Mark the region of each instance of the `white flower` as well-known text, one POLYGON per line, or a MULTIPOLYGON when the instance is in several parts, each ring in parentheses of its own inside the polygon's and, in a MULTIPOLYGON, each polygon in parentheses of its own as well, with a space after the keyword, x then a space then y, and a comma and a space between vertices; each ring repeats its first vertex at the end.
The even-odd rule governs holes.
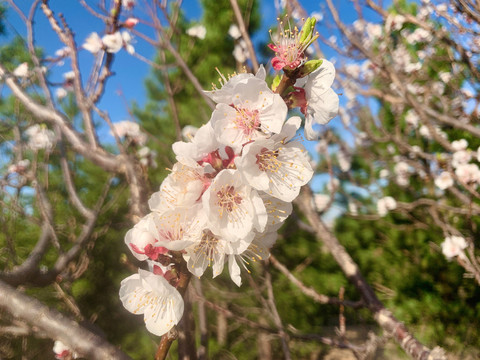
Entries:
POLYGON ((267 231, 257 234, 246 250, 238 253, 228 254, 228 266, 230 275, 232 280, 237 286, 241 286, 240 267, 237 262, 239 262, 247 272, 251 272, 247 269, 246 265, 259 260, 266 260, 270 255, 269 249, 273 246, 278 236, 276 230, 274 231, 267 231))
POLYGON ((204 189, 208 186, 209 181, 204 175, 203 169, 199 164, 192 163, 192 167, 177 162, 173 167, 171 172, 165 179, 160 186, 160 190, 152 195, 148 202, 150 209, 160 213, 178 208, 189 208, 195 205, 200 198, 204 189))
POLYGON ((375 39, 380 37, 382 34, 382 26, 379 24, 367 23, 366 28, 367 35, 369 38, 370 42, 375 39))
POLYGON ((66 83, 67 82, 73 82, 73 81, 75 77, 75 73, 72 71, 68 71, 70 72, 65 72, 63 75, 63 77, 66 83))
POLYGON ((247 183, 254 188, 284 201, 292 201, 298 196, 301 186, 305 185, 310 180, 313 175, 313 171, 308 160, 307 153, 305 149, 301 143, 297 141, 290 141, 293 136, 300 125, 301 119, 298 117, 291 117, 285 125, 283 130, 280 134, 268 139, 260 139, 246 145, 243 150, 242 156, 237 158, 235 162, 239 171, 247 183))
POLYGON ((456 176, 458 177, 461 182, 466 183, 480 183, 480 171, 477 165, 475 164, 459 164, 455 171, 456 176))
POLYGON ((329 204, 331 200, 331 199, 330 195, 322 194, 314 194, 313 199, 314 204, 316 209, 318 212, 322 212, 326 209, 329 204))
POLYGON ((361 71, 360 65, 356 64, 347 64, 344 69, 347 74, 352 77, 356 79, 358 79, 360 75, 361 71))
POLYGON ((452 160, 452 167, 457 168, 461 165, 467 164, 471 159, 472 157, 471 152, 465 150, 461 150, 453 153, 452 160))
MULTIPOLYGON (((433 138, 433 136, 430 132, 427 126, 426 125, 422 125, 419 130, 420 135, 426 138, 427 139, 432 140, 433 138)), ((435 126, 433 127, 437 135, 443 138, 447 138, 447 135, 437 126, 435 126)))
POLYGON ((442 252, 447 259, 451 259, 457 256, 464 258, 466 257, 463 250, 468 246, 464 238, 459 236, 447 236, 442 244, 441 243, 442 252))
POLYGON ((403 161, 399 161, 394 167, 394 171, 396 175, 407 175, 409 171, 409 165, 405 162, 403 161))
POLYGON ((453 186, 454 182, 453 178, 450 173, 451 172, 444 171, 437 177, 436 177, 434 181, 436 186, 442 190, 444 190, 452 186, 453 186))
POLYGON ((421 153, 422 150, 420 146, 416 145, 413 145, 411 148, 411 152, 409 154, 409 158, 413 159, 417 157, 417 154, 421 153))
POLYGON ((66 89, 62 88, 57 88, 56 91, 56 96, 58 100, 60 100, 66 97, 68 93, 66 89))
POLYGON ((68 46, 61 48, 55 51, 55 56, 62 58, 70 55, 71 51, 71 50, 68 46))
POLYGON ((190 125, 186 125, 186 126, 182 128, 181 135, 182 133, 182 138, 186 141, 191 141, 194 137, 198 129, 197 127, 190 125))
POLYGON ((390 173, 388 169, 382 169, 381 171, 380 169, 379 176, 381 178, 387 178, 390 174, 390 173))
POLYGON ((342 149, 338 151, 337 156, 338 163, 340 168, 342 172, 346 172, 350 170, 351 166, 352 157, 350 153, 349 153, 343 149, 342 149))
POLYGON ((254 229, 260 232, 264 230, 267 222, 267 215, 265 206, 261 198, 255 190, 243 182, 238 170, 222 170, 214 179, 209 187, 202 197, 202 203, 210 223, 210 228, 216 233, 228 240, 234 240, 248 236, 254 229))
POLYGON ((417 28, 411 33, 406 36, 406 38, 407 42, 411 44, 419 42, 428 42, 432 41, 433 37, 433 36, 429 31, 422 28, 417 28))
POLYGON ((25 132, 28 138, 27 146, 31 149, 36 151, 37 150, 41 150, 43 149, 49 151, 53 148, 55 141, 55 136, 54 132, 50 130, 43 125, 35 124, 27 129, 25 132))
POLYGON ((232 38, 236 40, 240 38, 242 36, 240 31, 237 25, 236 24, 232 24, 229 29, 228 32, 228 33, 232 38))
POLYGON ((113 132, 111 129, 109 134, 113 136, 114 132, 115 132, 119 138, 127 137, 132 140, 136 143, 140 145, 144 145, 147 140, 147 136, 140 129, 139 124, 128 120, 124 120, 113 124, 113 132))
POLYGON ((260 193, 260 197, 262 198, 268 216, 267 221, 266 228, 264 232, 270 232, 278 230, 283 224, 286 219, 291 214, 293 207, 291 202, 287 202, 271 196, 265 193, 260 193))
POLYGON ((187 268, 192 274, 198 277, 203 275, 207 267, 212 267, 214 278, 222 272, 225 261, 225 249, 227 241, 215 235, 209 230, 205 229, 202 234, 200 241, 186 249, 185 250, 184 257, 187 262, 187 268))
POLYGON ((152 222, 154 226, 151 233, 155 237, 155 247, 163 247, 169 250, 176 251, 180 251, 200 240, 204 228, 207 220, 204 213, 199 205, 186 209, 181 208, 160 213, 152 213, 152 222))
POLYGON ((240 84, 246 84, 250 79, 256 78, 261 80, 265 80, 266 76, 266 72, 264 66, 260 65, 259 69, 255 75, 248 73, 241 73, 231 77, 227 80, 222 74, 222 87, 219 89, 214 86, 213 91, 204 91, 205 94, 212 99, 215 103, 223 103, 229 105, 232 103, 232 100, 237 93, 238 92, 237 87, 240 84))
POLYGON ((409 185, 409 180, 410 180, 408 176, 406 176, 400 175, 395 178, 396 183, 400 186, 405 187, 409 185))
POLYGON ((438 4, 436 7, 437 12, 440 13, 445 13, 447 10, 447 4, 438 4))
POLYGON ((379 215, 383 217, 384 216, 391 210, 392 210, 396 209, 397 205, 396 201, 393 197, 389 196, 382 198, 377 201, 377 211, 379 215))
POLYGON ((420 119, 417 113, 412 109, 408 110, 405 116, 405 121, 409 124, 413 126, 415 128, 417 128, 418 124, 420 119))
POLYGON ((249 55, 248 49, 247 48, 246 43, 242 38, 236 45, 235 43, 234 49, 232 53, 235 59, 238 63, 243 63, 248 59, 249 55))
POLYGON ((431 89, 433 93, 441 95, 444 92, 445 88, 445 84, 442 82, 437 82, 439 81, 435 82, 431 85, 431 89))
POLYGON ((144 146, 137 151, 137 155, 139 158, 141 164, 146 167, 148 166, 153 168, 157 168, 157 164, 155 160, 157 153, 156 151, 152 150, 146 146, 144 146))
POLYGON ((205 26, 199 24, 189 28, 186 32, 189 36, 196 37, 203 40, 205 38, 206 34, 206 30, 205 26))
POLYGON ((139 273, 132 275, 121 282, 120 295, 120 299, 124 307, 129 311, 135 314, 144 314, 145 323, 148 331, 155 335, 160 336, 166 333, 179 322, 183 314, 184 308, 184 303, 181 295, 163 276, 157 275, 139 268, 139 273))
POLYGON ((200 163, 209 159, 210 155, 219 149, 220 145, 216 139, 213 129, 210 122, 208 122, 197 130, 193 138, 187 142, 179 141, 173 144, 172 147, 178 161, 188 166, 194 166, 193 163, 200 163))
POLYGON ((310 16, 311 17, 315 18, 317 22, 319 22, 323 20, 323 14, 319 12, 312 12, 310 16))
POLYGON ((7 170, 7 173, 11 174, 12 173, 22 173, 26 171, 30 164, 30 160, 26 159, 22 159, 24 160, 20 160, 18 163, 10 165, 7 170))
MULTIPOLYGON (((421 63, 417 62, 414 62, 410 54, 405 46, 399 44, 392 53, 392 60, 393 58, 395 68, 401 71, 408 73, 419 70, 421 67, 421 63)), ((410 88, 406 87, 412 92, 417 92, 412 88, 413 84, 408 84, 410 88)))
POLYGON ((82 46, 84 49, 92 53, 92 54, 96 54, 101 50, 102 50, 104 44, 99 36, 96 32, 92 32, 87 38, 82 46))
POLYGON ((463 139, 459 139, 461 140, 456 140, 451 143, 451 144, 453 151, 457 151, 466 150, 468 146, 468 144, 467 140, 463 139))
POLYGON ((28 75, 29 71, 27 62, 24 62, 16 67, 13 72, 12 74, 17 77, 22 78, 26 78, 28 75))
POLYGON ((451 80, 452 76, 452 73, 448 72, 440 72, 438 75, 441 80, 445 83, 447 83, 451 80))
POLYGON ((240 151, 243 145, 253 140, 264 138, 272 133, 279 134, 285 121, 288 109, 280 95, 272 92, 265 81, 252 76, 252 78, 247 79, 245 83, 238 83, 233 90, 235 95, 230 99, 228 104, 224 103, 217 104, 216 108, 212 114, 211 123, 218 142, 231 147, 236 151, 240 151))
POLYGON ((135 51, 133 44, 132 46, 133 38, 129 32, 125 31, 124 30, 121 34, 123 43, 123 45, 128 53, 132 55, 136 52, 135 51))
POLYGON ((60 340, 56 340, 54 343, 53 350, 56 359, 62 360, 64 359, 71 358, 75 359, 78 358, 78 354, 74 352, 62 342, 60 340))
POLYGON ((394 15, 390 13, 387 17, 386 21, 385 22, 385 28, 388 33, 392 30, 400 30, 402 27, 406 19, 403 15, 394 15))
POLYGON ((306 109, 304 109, 305 117, 305 135, 308 140, 314 140, 318 139, 319 133, 313 129, 313 123, 326 124, 338 114, 339 100, 338 95, 331 89, 335 76, 335 69, 332 63, 324 59, 321 66, 312 73, 305 77, 297 80, 295 86, 304 88, 306 101, 306 109))
POLYGON ((153 214, 150 213, 139 221, 135 226, 126 233, 125 238, 125 242, 132 253, 138 260, 143 261, 148 259, 157 260, 158 255, 167 253, 167 249, 165 248, 156 247, 154 243, 158 242, 153 234, 155 227, 153 220, 153 214))
POLYGON ((123 39, 122 35, 118 30, 116 33, 104 35, 102 38, 102 41, 106 48, 106 51, 110 53, 115 53, 121 50, 123 46, 123 39))
POLYGON ((122 0, 122 6, 128 10, 131 10, 136 4, 136 0, 122 0))
POLYGON ((150 148, 144 146, 137 151, 137 155, 141 158, 149 157, 151 153, 151 152, 150 148))

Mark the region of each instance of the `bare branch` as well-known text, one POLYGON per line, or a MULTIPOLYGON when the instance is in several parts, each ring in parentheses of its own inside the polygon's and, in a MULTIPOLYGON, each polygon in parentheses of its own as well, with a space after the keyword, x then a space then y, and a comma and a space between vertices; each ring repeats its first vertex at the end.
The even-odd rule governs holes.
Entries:
POLYGON ((231 5, 240 31, 244 40, 246 43, 250 59, 252 63, 253 70, 256 74, 259 68, 259 64, 257 58, 254 47, 249 35, 240 9, 237 0, 230 0, 231 5))

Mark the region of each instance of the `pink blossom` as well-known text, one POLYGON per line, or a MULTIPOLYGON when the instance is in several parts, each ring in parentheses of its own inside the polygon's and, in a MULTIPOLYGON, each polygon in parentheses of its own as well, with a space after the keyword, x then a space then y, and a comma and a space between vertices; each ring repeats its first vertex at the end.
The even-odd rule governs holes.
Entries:
POLYGON ((125 24, 126 27, 130 29, 134 27, 138 24, 139 20, 136 18, 130 17, 126 19, 124 24, 125 24))
POLYGON ((284 68, 288 70, 293 70, 299 67, 306 61, 305 52, 308 47, 319 35, 313 35, 313 28, 315 24, 315 20, 312 18, 308 18, 304 26, 300 32, 296 26, 292 30, 289 23, 287 30, 283 21, 279 21, 278 30, 276 36, 271 36, 273 44, 269 44, 268 47, 275 52, 275 57, 271 60, 273 68, 278 71, 284 68))

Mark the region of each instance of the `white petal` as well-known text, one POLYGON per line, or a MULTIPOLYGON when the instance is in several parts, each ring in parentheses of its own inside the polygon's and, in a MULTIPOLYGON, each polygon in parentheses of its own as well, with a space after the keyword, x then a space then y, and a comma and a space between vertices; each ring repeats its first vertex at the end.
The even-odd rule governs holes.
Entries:
POLYGON ((259 68, 255 76, 257 78, 262 79, 260 80, 265 80, 266 76, 266 71, 263 65, 264 64, 260 64, 259 68))
POLYGON ((325 124, 338 115, 339 102, 339 98, 337 94, 330 88, 325 91, 320 97, 308 103, 308 107, 313 110, 314 121, 319 124, 325 124))
POLYGON ((305 117, 304 134, 306 139, 309 140, 318 140, 320 135, 320 132, 313 129, 313 116, 311 113, 307 113, 305 117))
POLYGON ((330 62, 324 59, 321 66, 311 74, 308 76, 308 80, 305 86, 305 90, 307 94, 307 98, 315 96, 320 96, 331 87, 334 81, 335 77, 335 69, 334 65, 330 62))
POLYGON ((237 286, 241 287, 242 282, 240 274, 240 268, 237 263, 234 255, 230 255, 228 263, 229 271, 232 280, 237 286))
MULTIPOLYGON (((179 323, 184 311, 184 303, 183 299, 178 291, 172 287, 173 290, 166 296, 161 299, 158 299, 156 306, 151 305, 146 307, 144 315, 146 327, 148 331, 155 335, 160 336, 168 332, 171 328, 179 323)), ((165 280, 162 276, 158 278, 165 280)))
POLYGON ((127 310, 135 314, 143 314, 145 305, 143 300, 148 291, 142 287, 142 283, 139 274, 134 274, 122 280, 119 295, 123 305, 127 310))

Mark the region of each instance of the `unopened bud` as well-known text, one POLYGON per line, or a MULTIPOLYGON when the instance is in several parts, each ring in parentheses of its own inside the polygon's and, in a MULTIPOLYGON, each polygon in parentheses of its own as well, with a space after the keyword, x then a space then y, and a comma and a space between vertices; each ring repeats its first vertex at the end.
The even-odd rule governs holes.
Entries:
POLYGON ((302 28, 301 33, 300 39, 300 43, 305 46, 305 48, 309 46, 317 37, 318 39, 318 34, 315 33, 315 28, 316 20, 314 17, 310 17, 306 19, 305 23, 302 28))
POLYGON ((137 25, 138 21, 138 19, 131 17, 127 19, 126 20, 124 24, 125 26, 126 27, 130 29, 137 25))

